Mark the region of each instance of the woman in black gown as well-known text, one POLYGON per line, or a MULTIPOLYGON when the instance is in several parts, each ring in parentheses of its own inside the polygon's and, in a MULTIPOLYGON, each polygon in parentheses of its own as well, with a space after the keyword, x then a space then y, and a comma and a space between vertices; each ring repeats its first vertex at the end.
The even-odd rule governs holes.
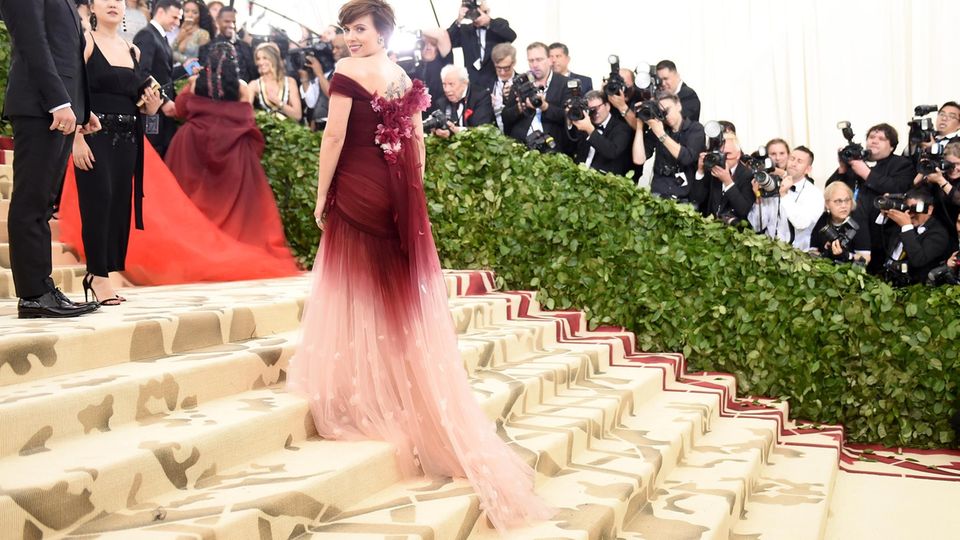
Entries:
POLYGON ((131 220, 131 204, 135 205, 137 227, 142 228, 143 119, 140 114, 155 115, 162 102, 159 92, 149 87, 143 89, 146 74, 139 70, 139 50, 119 36, 126 3, 119 0, 90 0, 92 32, 87 32, 84 55, 90 88, 91 108, 100 119, 103 129, 93 135, 76 135, 73 151, 82 228, 83 245, 87 262, 87 274, 83 281, 85 296, 92 296, 103 305, 118 305, 123 299, 116 294, 109 281, 109 273, 124 270, 131 220))

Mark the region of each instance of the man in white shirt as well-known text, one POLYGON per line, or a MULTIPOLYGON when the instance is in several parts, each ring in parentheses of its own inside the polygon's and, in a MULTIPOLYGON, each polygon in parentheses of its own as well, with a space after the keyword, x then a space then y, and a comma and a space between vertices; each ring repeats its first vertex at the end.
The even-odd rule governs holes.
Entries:
MULTIPOLYGON (((791 244, 799 250, 806 251, 810 248, 810 238, 814 226, 824 211, 824 200, 823 193, 809 177, 814 159, 814 153, 804 146, 798 146, 790 153, 787 163, 786 175, 782 179, 778 190, 770 196, 762 196, 753 206, 748 217, 751 226, 758 232, 791 244)), ((754 191, 761 192, 755 180, 754 191)))

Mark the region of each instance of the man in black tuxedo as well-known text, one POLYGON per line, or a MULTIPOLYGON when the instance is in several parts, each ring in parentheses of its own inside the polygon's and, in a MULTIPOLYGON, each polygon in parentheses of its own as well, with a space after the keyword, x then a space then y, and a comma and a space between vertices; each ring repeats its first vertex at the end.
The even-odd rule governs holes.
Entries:
POLYGON ((146 117, 146 136, 157 152, 163 157, 176 130, 174 98, 175 94, 174 81, 186 75, 182 65, 175 68, 172 49, 166 38, 166 33, 178 26, 182 15, 182 6, 179 0, 158 0, 155 5, 153 17, 149 24, 138 32, 134 38, 134 43, 140 50, 140 64, 162 87, 164 94, 164 102, 158 115, 146 117))
POLYGON ((704 158, 707 154, 701 152, 694 181, 704 183, 703 188, 698 188, 706 193, 706 204, 701 210, 704 215, 711 215, 729 224, 733 224, 747 219, 756 199, 752 186, 753 172, 746 166, 740 163, 742 155, 736 135, 725 135, 722 151, 725 155, 725 163, 721 166, 714 166, 708 171, 704 171, 704 158))
POLYGON ((450 120, 447 125, 449 129, 434 129, 433 134, 443 138, 448 138, 452 133, 456 133, 465 128, 495 123, 494 116, 490 94, 483 88, 471 83, 466 68, 456 65, 447 65, 441 71, 444 96, 438 100, 437 109, 443 111, 450 120))
POLYGON ((591 78, 587 76, 574 73, 569 70, 569 65, 570 59, 568 46, 560 42, 556 42, 549 45, 549 56, 552 63, 554 72, 562 75, 570 79, 576 79, 580 81, 581 85, 581 91, 585 94, 593 90, 593 83, 591 78))
POLYGON ((20 318, 70 317, 92 312, 100 306, 96 303, 73 303, 58 290, 50 276, 52 271, 50 221, 55 202, 59 197, 74 136, 78 128, 85 134, 100 130, 99 120, 89 110, 89 93, 83 56, 84 40, 81 24, 72 0, 0 0, 0 12, 11 36, 12 54, 4 112, 13 125, 16 157, 14 164, 14 185, 8 213, 8 228, 11 265, 16 291, 19 297, 18 314, 20 318))
POLYGON ((621 175, 625 174, 631 167, 630 152, 633 132, 620 116, 611 114, 611 108, 604 93, 594 90, 585 95, 588 107, 588 114, 579 120, 573 120, 572 136, 576 142, 576 161, 596 170, 621 175))
POLYGON ((482 1, 479 8, 479 16, 470 24, 460 24, 467 14, 468 7, 461 7, 458 18, 447 30, 452 46, 461 48, 464 56, 464 62, 469 74, 471 82, 486 89, 488 93, 492 91, 497 78, 491 56, 493 47, 501 43, 512 43, 516 38, 516 33, 511 29, 507 20, 500 18, 492 19, 489 14, 490 9, 486 1, 482 1))
POLYGON ((683 109, 683 116, 695 121, 699 121, 701 105, 700 99, 695 91, 683 82, 678 72, 675 63, 669 60, 663 60, 657 64, 656 69, 657 74, 662 82, 662 90, 675 95, 680 99, 683 109))
POLYGON ((207 44, 201 47, 199 53, 199 62, 206 67, 209 54, 216 42, 230 42, 236 50, 240 78, 247 82, 249 82, 260 77, 256 67, 252 46, 237 38, 236 31, 236 20, 237 12, 234 8, 227 6, 220 10, 216 20, 219 34, 207 44))
POLYGON ((535 107, 529 98, 521 102, 517 93, 518 88, 512 87, 505 100, 502 116, 505 133, 521 142, 526 142, 527 136, 537 131, 550 135, 558 145, 557 151, 572 153, 572 149, 567 144, 566 119, 563 107, 570 96, 566 77, 554 73, 549 59, 547 46, 540 42, 534 42, 527 47, 527 58, 530 71, 535 80, 535 85, 541 88, 541 106, 535 107))
POLYGON ((891 209, 882 211, 888 220, 884 230, 884 247, 883 276, 894 285, 901 286, 924 282, 930 270, 942 264, 950 253, 949 237, 946 229, 940 220, 934 218, 934 197, 926 190, 921 188, 908 191, 905 195, 908 209, 904 211, 891 209))

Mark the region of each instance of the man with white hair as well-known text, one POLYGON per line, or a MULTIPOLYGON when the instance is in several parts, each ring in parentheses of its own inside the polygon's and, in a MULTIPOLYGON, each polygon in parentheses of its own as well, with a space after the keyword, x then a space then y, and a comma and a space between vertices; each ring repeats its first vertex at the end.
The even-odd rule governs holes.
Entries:
POLYGON ((483 88, 471 83, 467 69, 460 65, 447 65, 441 70, 441 74, 444 96, 438 99, 437 110, 443 111, 449 120, 447 124, 449 129, 436 129, 433 133, 438 136, 445 138, 467 127, 474 127, 495 122, 491 98, 490 94, 483 88))

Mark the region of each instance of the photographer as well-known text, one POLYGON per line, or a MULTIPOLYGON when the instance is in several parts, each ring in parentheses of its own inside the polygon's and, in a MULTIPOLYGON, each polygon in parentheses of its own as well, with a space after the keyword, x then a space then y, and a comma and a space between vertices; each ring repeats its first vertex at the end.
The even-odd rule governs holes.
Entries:
POLYGON ((754 192, 762 194, 751 209, 748 219, 755 231, 783 241, 802 251, 809 250, 813 226, 824 210, 823 194, 809 177, 814 159, 814 152, 803 146, 798 146, 788 157, 785 174, 781 176, 775 171, 767 175, 771 178, 780 178, 779 188, 772 193, 763 191, 755 179, 753 183, 754 192))
POLYGON ((869 229, 862 221, 861 214, 855 214, 856 204, 853 198, 853 192, 844 182, 836 182, 826 187, 823 195, 825 211, 812 228, 809 252, 838 262, 867 264, 871 259, 869 229))
POLYGON ((729 225, 733 225, 747 218, 755 200, 752 186, 753 174, 751 170, 740 163, 742 153, 736 135, 724 134, 724 142, 720 152, 701 153, 698 162, 695 181, 704 184, 706 195, 706 205, 703 209, 704 215, 713 216, 729 225))
MULTIPOLYGON (((960 285, 960 251, 954 251, 943 264, 931 270, 927 276, 927 285, 933 286, 937 286, 945 284, 954 285, 960 285)), ((952 229, 960 236, 960 220, 947 229, 952 229)), ((956 246, 956 242, 949 245, 956 246)))
POLYGON ((782 177, 787 175, 787 167, 791 152, 789 145, 784 139, 778 138, 773 138, 765 146, 767 156, 772 160, 775 167, 774 174, 782 177))
POLYGON ((838 168, 828 180, 827 185, 838 180, 846 183, 854 193, 854 199, 864 214, 870 231, 872 258, 868 270, 875 274, 881 271, 885 254, 882 241, 883 237, 882 227, 877 221, 880 213, 873 203, 877 198, 886 193, 903 193, 910 189, 914 176, 914 166, 910 159, 893 153, 899 142, 897 131, 891 125, 883 123, 871 127, 868 132, 865 151, 870 152, 866 158, 857 158, 846 161, 843 155, 838 155, 838 168), (865 159, 875 162, 871 167, 865 159))
MULTIPOLYGON (((512 98, 506 100, 502 116, 506 133, 521 142, 526 142, 527 136, 539 131, 551 137, 556 141, 566 141, 566 121, 564 106, 570 96, 566 77, 553 73, 549 59, 547 46, 540 42, 534 42, 527 47, 527 59, 530 71, 535 80, 533 84, 538 90, 535 97, 522 97, 520 88, 514 83, 509 94, 512 98), (540 101, 539 106, 535 105, 534 100, 540 101)), ((563 147, 556 151, 566 151, 563 147)))
MULTIPOLYGON (((904 151, 904 155, 918 159, 921 153, 930 149, 934 143, 939 143, 944 146, 951 143, 960 141, 960 104, 953 101, 948 101, 941 106, 936 117, 935 132, 928 140, 920 141, 918 145, 912 137, 911 143, 904 151)), ((916 117, 910 124, 912 130, 917 128, 916 117)))
POLYGON ((938 220, 932 219, 934 203, 933 197, 924 190, 914 189, 907 192, 901 204, 895 199, 891 200, 893 208, 886 209, 885 201, 890 200, 886 196, 881 200, 882 212, 889 220, 884 231, 885 261, 883 265, 883 277, 897 287, 922 282, 931 270, 941 264, 948 255, 950 245, 946 229, 938 220))
POLYGON ((447 30, 452 47, 462 49, 465 64, 472 82, 486 89, 489 93, 497 80, 491 56, 492 49, 499 43, 512 43, 516 38, 516 33, 511 29, 507 20, 500 18, 492 19, 489 14, 490 8, 485 0, 479 2, 464 0, 457 19, 447 30), (472 24, 460 24, 468 13, 473 16, 472 24))
MULTIPOLYGON (((324 48, 304 51, 303 56, 304 69, 298 71, 300 82, 300 92, 304 103, 308 110, 307 118, 312 129, 321 130, 325 128, 329 107, 330 81, 335 71, 335 63, 341 59, 350 56, 342 32, 332 34, 329 53, 320 51, 324 48), (320 56, 326 57, 321 62, 320 56)), ((327 43, 322 38, 320 42, 327 43)))
POLYGON ((608 93, 608 99, 613 111, 620 115, 628 124, 634 130, 638 123, 634 112, 634 108, 642 99, 639 90, 635 85, 635 75, 633 71, 626 68, 620 68, 618 72, 624 83, 624 90, 612 94, 608 93))
POLYGON ((443 83, 441 73, 443 68, 454 63, 454 56, 452 50, 452 46, 448 32, 444 29, 438 28, 421 30, 423 45, 421 51, 421 62, 415 69, 412 78, 422 80, 432 97, 432 101, 427 113, 437 110, 437 102, 439 97, 443 95, 443 83))
POLYGON ((655 169, 651 184, 651 192, 659 197, 674 199, 680 202, 692 202, 697 207, 706 199, 706 190, 703 183, 694 181, 698 160, 705 147, 704 127, 698 122, 682 117, 682 105, 678 97, 672 94, 661 93, 656 96, 661 118, 654 117, 647 120, 644 124, 638 123, 634 135, 632 151, 633 164, 641 167, 646 161, 648 154, 645 144, 645 131, 649 132, 656 142, 655 150, 655 169))
POLYGON ((484 89, 470 82, 466 67, 454 65, 449 65, 444 67, 441 73, 444 95, 437 100, 437 110, 442 111, 447 119, 447 129, 433 129, 433 134, 445 139, 465 128, 494 123, 494 118, 490 94, 484 89))
POLYGON ((960 183, 960 140, 946 145, 939 154, 928 154, 928 149, 921 154, 918 164, 918 172, 914 180, 914 187, 928 188, 936 200, 936 212, 935 217, 941 220, 950 235, 951 244, 956 244, 958 239, 953 226, 960 214, 960 190, 956 189, 960 183))
POLYGON ((491 93, 491 98, 497 126, 503 133, 505 130, 502 113, 505 106, 509 101, 512 81, 516 74, 515 68, 516 62, 516 48, 510 43, 501 43, 494 47, 491 53, 497 75, 497 79, 491 93))
POLYGON ((623 120, 610 113, 610 106, 604 93, 596 90, 585 93, 589 113, 578 120, 571 119, 572 126, 571 131, 576 144, 576 162, 585 164, 589 167, 600 171, 623 175, 630 167, 630 148, 631 130, 623 120))
POLYGON ((576 79, 580 81, 581 85, 581 89, 585 94, 593 90, 592 79, 587 76, 574 73, 569 70, 569 65, 570 59, 568 47, 562 43, 556 42, 549 45, 548 53, 553 66, 553 71, 570 79, 576 79))
POLYGON ((680 77, 675 63, 669 60, 662 60, 656 66, 656 72, 661 81, 661 89, 675 95, 680 99, 684 112, 684 117, 695 121, 699 121, 701 105, 700 99, 695 91, 684 83, 680 77))

